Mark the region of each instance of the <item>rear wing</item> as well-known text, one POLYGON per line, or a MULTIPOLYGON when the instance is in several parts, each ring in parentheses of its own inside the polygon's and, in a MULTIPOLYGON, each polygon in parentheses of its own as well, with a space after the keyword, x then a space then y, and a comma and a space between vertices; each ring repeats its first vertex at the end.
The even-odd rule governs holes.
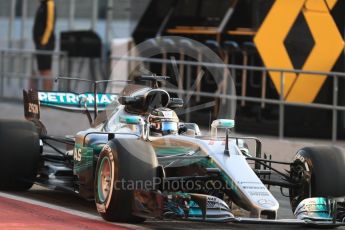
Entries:
POLYGON ((67 111, 74 112, 85 112, 87 115, 91 126, 93 123, 91 118, 90 111, 95 113, 94 121, 99 111, 104 111, 108 105, 109 105, 118 98, 118 94, 102 93, 84 93, 80 94, 71 92, 42 91, 36 91, 31 89, 27 91, 23 90, 24 111, 25 119, 30 120, 39 121, 40 117, 40 106, 45 106, 67 111))
POLYGON ((90 111, 95 111, 95 105, 97 106, 97 110, 100 111, 104 110, 108 105, 118 98, 118 94, 102 93, 84 93, 80 94, 68 92, 64 92, 42 91, 37 93, 39 102, 41 106, 45 106, 72 111, 85 111, 86 108, 90 111))
POLYGON ((59 109, 70 111, 80 111, 86 113, 89 120, 91 126, 95 125, 97 121, 96 119, 99 111, 105 110, 107 105, 111 104, 115 100, 118 98, 118 94, 104 93, 97 93, 97 87, 99 84, 118 83, 127 83, 132 81, 122 80, 100 80, 94 81, 90 80, 71 77, 57 77, 55 81, 62 80, 72 81, 87 82, 93 86, 93 93, 83 93, 81 94, 70 92, 43 91, 39 92, 32 90, 27 91, 23 90, 24 108, 25 118, 29 120, 34 120, 39 121, 40 115, 40 105, 47 106, 59 109), (94 115, 93 122, 89 111, 93 111, 94 115))

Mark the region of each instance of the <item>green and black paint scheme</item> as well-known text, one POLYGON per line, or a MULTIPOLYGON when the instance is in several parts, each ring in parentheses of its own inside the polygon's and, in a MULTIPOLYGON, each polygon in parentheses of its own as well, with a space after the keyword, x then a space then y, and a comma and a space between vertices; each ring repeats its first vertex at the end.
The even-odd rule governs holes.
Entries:
POLYGON ((73 173, 77 178, 79 182, 78 190, 80 195, 88 199, 92 199, 94 195, 94 173, 97 162, 98 157, 101 151, 104 146, 108 141, 108 134, 93 133, 87 132, 83 131, 85 132, 80 132, 76 135, 74 148, 73 151, 73 163, 74 161, 73 173))

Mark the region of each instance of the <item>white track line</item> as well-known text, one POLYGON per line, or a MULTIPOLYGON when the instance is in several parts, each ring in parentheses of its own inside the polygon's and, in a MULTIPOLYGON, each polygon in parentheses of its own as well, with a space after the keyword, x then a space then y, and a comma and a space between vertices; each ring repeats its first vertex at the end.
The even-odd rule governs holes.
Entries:
MULTIPOLYGON (((89 219, 106 222, 106 221, 101 218, 100 216, 80 211, 75 210, 57 205, 47 203, 28 198, 23 197, 16 195, 11 194, 2 192, 0 192, 0 197, 2 197, 19 201, 48 208, 55 210, 60 211, 73 215, 89 219)), ((148 229, 140 226, 129 224, 117 223, 107 222, 107 223, 132 229, 136 229, 144 230, 148 229)))

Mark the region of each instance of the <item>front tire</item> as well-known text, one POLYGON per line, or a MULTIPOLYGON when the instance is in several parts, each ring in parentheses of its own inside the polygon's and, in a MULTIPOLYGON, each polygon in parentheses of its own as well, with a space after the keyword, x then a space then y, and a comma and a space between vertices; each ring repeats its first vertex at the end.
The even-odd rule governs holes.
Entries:
POLYGON ((145 221, 146 219, 132 215, 132 208, 134 197, 134 192, 133 188, 125 187, 130 183, 138 181, 153 180, 157 172, 157 159, 154 151, 152 147, 148 142, 132 139, 113 139, 106 144, 100 154, 95 173, 95 200, 98 211, 103 218, 108 221, 125 222, 137 223, 145 221))
POLYGON ((293 183, 301 185, 299 187, 290 189, 290 202, 293 212, 294 212, 298 204, 304 199, 311 197, 340 197, 345 195, 345 155, 339 148, 324 146, 318 147, 307 147, 298 151, 290 168, 291 173, 290 176, 293 183))

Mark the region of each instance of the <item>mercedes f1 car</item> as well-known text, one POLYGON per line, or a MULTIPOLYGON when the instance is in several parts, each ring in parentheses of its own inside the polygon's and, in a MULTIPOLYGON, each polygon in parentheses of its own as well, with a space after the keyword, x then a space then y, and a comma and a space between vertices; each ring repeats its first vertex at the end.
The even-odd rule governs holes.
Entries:
POLYGON ((173 97, 165 90, 157 86, 167 77, 155 76, 142 76, 138 79, 146 84, 128 84, 120 94, 102 93, 97 92, 80 94, 61 92, 46 92, 24 91, 24 104, 26 121, 8 120, 0 120, 1 145, 0 162, 0 190, 28 190, 34 184, 76 193, 87 200, 94 200, 99 213, 106 221, 129 222, 141 222, 148 218, 222 222, 312 225, 322 227, 329 226, 333 227, 343 225, 345 218, 344 205, 345 185, 345 154, 336 147, 306 147, 298 151, 294 159, 290 162, 275 161, 268 157, 261 156, 261 141, 256 138, 232 136, 231 131, 235 124, 233 119, 219 119, 212 122, 210 136, 202 135, 197 124, 180 122, 174 110, 183 108, 183 100, 173 97), (83 111, 89 119, 91 127, 74 135, 60 137, 50 136, 40 120, 40 106, 48 106, 71 111, 83 111), (278 186, 287 189, 293 213, 297 219, 278 219, 277 212, 280 205, 269 190, 270 186, 278 186), (276 164, 286 164, 289 170, 281 171, 272 166, 276 164), (252 153, 246 144, 252 140, 257 148, 252 153))

